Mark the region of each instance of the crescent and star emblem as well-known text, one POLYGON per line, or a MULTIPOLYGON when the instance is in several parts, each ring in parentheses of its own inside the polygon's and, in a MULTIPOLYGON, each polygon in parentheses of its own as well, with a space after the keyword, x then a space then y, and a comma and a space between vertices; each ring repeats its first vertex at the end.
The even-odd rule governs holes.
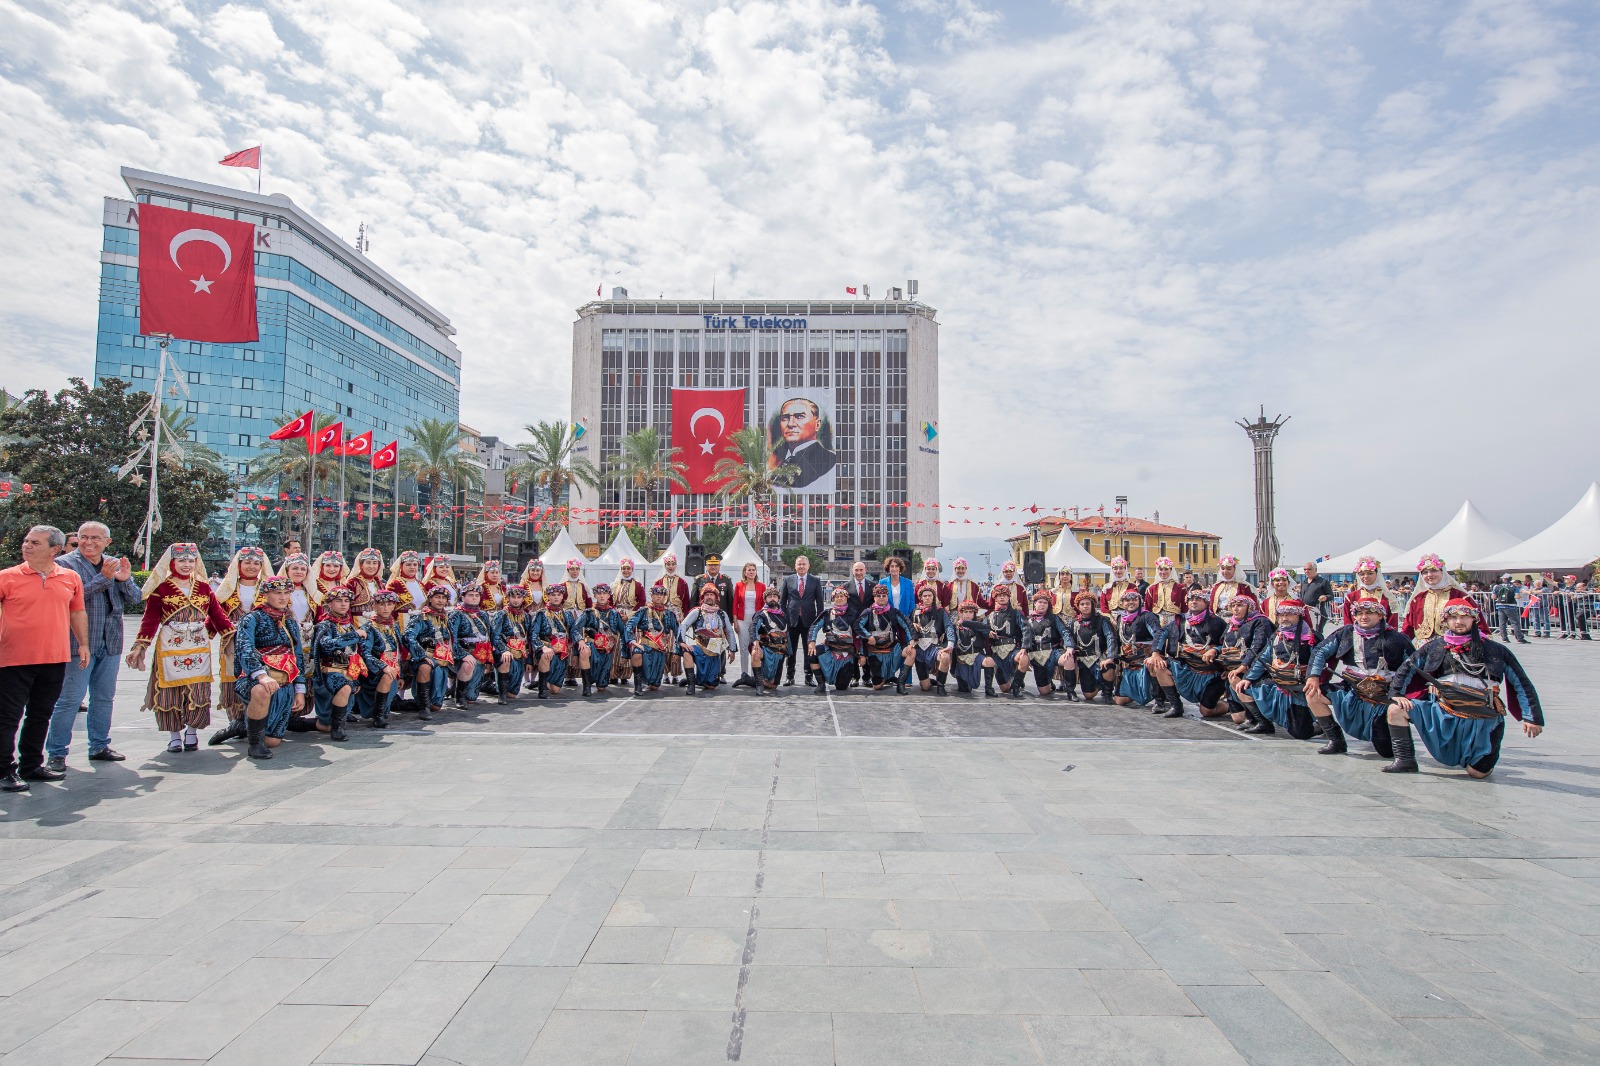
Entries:
MULTIPOLYGON (((723 415, 718 409, 708 407, 698 409, 693 413, 689 427, 691 436, 695 435, 697 422, 703 417, 709 417, 714 418, 718 426, 717 436, 720 437, 725 432, 725 423, 723 415)), ((714 446, 710 438, 699 441, 701 453, 707 455, 712 453, 714 446)))
MULTIPOLYGON (((169 247, 169 254, 174 264, 181 270, 181 265, 178 261, 178 252, 186 244, 193 241, 203 241, 218 247, 224 254, 224 266, 221 273, 225 273, 231 265, 232 253, 227 241, 214 231, 200 228, 192 228, 180 232, 173 237, 169 247)), ((215 279, 207 279, 203 272, 198 278, 191 280, 196 293, 205 292, 209 294, 215 279)))

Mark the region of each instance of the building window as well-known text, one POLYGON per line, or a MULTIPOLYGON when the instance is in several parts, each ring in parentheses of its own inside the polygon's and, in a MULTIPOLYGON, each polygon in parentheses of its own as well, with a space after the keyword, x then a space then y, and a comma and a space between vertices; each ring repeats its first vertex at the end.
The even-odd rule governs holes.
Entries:
POLYGON ((251 378, 241 378, 241 389, 254 391, 256 386, 255 379, 251 378))
POLYGON ((185 433, 185 439, 190 442, 198 442, 199 439, 197 431, 193 430, 187 430, 185 433))
POLYGON ((201 381, 201 374, 197 372, 186 372, 187 383, 192 384, 199 384, 201 381))
POLYGON ((244 349, 243 354, 243 359, 246 361, 258 361, 258 353, 253 349, 244 349))
POLYGON ((1163 541, 1158 543, 1158 557, 1164 557, 1167 555, 1167 543, 1163 541))
POLYGON ((241 447, 252 447, 252 437, 248 434, 239 434, 236 438, 235 445, 241 447))
POLYGON ((1108 563, 1112 556, 1111 551, 1111 541, 1108 539, 1104 539, 1104 558, 1108 563))
POLYGON ((200 404, 196 401, 186 401, 185 406, 186 413, 194 414, 200 412, 200 404))

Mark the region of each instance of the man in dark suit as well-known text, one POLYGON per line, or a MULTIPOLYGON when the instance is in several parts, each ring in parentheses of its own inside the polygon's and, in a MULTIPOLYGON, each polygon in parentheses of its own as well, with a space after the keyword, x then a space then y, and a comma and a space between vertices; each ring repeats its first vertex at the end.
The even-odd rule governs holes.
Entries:
POLYGON ((773 449, 773 456, 779 466, 789 465, 797 468, 798 473, 786 486, 791 489, 805 489, 833 470, 838 461, 835 453, 824 446, 819 437, 821 426, 820 410, 815 402, 802 398, 794 398, 785 402, 779 413, 779 429, 784 441, 773 449))
POLYGON ((810 664, 805 653, 809 630, 822 613, 824 600, 821 580, 809 575, 810 561, 806 555, 799 555, 795 560, 795 574, 785 577, 781 586, 781 603, 789 629, 790 648, 787 660, 785 685, 793 686, 796 659, 802 661, 805 681, 809 687, 813 682, 810 664))
POLYGON ((865 562, 857 561, 852 567, 850 580, 846 584, 848 595, 848 606, 852 622, 865 610, 872 606, 876 580, 867 575, 865 562))
POLYGON ((702 589, 707 585, 713 585, 718 591, 722 610, 731 613, 733 600, 733 586, 729 577, 720 571, 721 560, 719 555, 707 555, 705 562, 705 572, 694 580, 692 592, 693 603, 699 604, 702 589))

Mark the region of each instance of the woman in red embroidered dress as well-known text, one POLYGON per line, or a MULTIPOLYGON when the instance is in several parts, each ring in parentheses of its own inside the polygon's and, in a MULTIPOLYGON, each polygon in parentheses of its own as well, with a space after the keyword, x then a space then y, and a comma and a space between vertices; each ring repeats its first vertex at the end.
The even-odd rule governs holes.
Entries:
POLYGON ((197 544, 181 543, 168 546, 143 588, 145 610, 138 635, 126 659, 130 669, 144 670, 147 651, 153 643, 156 649, 143 709, 154 711, 158 728, 170 732, 168 752, 193 751, 198 747, 197 729, 209 725, 214 677, 210 637, 233 631, 234 627, 208 583, 197 544))

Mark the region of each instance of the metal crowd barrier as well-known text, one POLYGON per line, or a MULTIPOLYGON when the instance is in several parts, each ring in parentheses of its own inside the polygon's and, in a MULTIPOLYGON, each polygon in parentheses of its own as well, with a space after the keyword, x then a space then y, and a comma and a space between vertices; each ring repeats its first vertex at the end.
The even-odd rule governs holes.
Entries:
MULTIPOLYGON (((1540 590, 1536 602, 1519 604, 1517 614, 1523 632, 1543 632, 1548 628, 1552 635, 1557 633, 1578 634, 1586 631, 1592 633, 1600 628, 1600 592, 1571 592, 1559 590, 1540 590)), ((1481 608, 1494 626, 1500 626, 1497 606, 1488 592, 1468 593, 1481 608)))

